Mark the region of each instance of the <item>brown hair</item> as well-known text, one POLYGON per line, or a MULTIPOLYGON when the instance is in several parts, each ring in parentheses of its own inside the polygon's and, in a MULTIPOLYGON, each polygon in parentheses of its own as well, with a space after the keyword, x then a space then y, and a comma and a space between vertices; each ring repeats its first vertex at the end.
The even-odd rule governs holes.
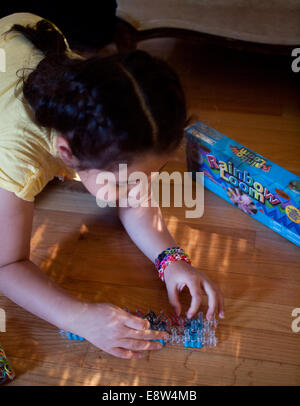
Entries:
POLYGON ((105 57, 97 55, 84 59, 68 57, 68 45, 62 33, 50 22, 44 19, 33 26, 14 25, 11 30, 18 31, 30 39, 35 46, 44 52, 45 56, 33 71, 27 77, 23 76, 23 92, 26 100, 34 111, 36 121, 42 126, 53 128, 68 140, 72 152, 78 159, 81 165, 75 169, 106 169, 115 167, 121 161, 130 164, 136 155, 151 152, 155 154, 166 154, 176 149, 182 140, 184 128, 188 122, 186 115, 186 104, 183 90, 178 76, 168 63, 144 51, 138 50, 122 55, 116 54, 105 57))

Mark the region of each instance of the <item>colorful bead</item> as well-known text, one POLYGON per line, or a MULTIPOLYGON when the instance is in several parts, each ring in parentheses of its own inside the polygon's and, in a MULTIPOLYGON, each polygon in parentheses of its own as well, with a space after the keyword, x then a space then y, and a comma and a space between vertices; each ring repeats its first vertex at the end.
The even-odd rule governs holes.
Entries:
POLYGON ((60 330, 60 334, 63 338, 67 338, 69 340, 81 341, 85 341, 86 340, 82 337, 70 332, 64 330, 60 330))

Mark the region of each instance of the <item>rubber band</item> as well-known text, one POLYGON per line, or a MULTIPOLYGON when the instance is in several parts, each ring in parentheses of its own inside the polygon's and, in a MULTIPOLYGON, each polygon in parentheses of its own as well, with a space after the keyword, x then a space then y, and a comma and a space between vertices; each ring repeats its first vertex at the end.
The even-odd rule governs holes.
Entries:
POLYGON ((8 360, 4 351, 3 347, 0 346, 0 385, 5 383, 9 380, 13 380, 15 376, 15 373, 11 365, 8 360))
POLYGON ((157 257, 154 262, 160 278, 163 282, 164 280, 164 271, 168 264, 181 260, 183 260, 191 265, 191 261, 187 253, 181 248, 177 246, 178 247, 174 247, 168 248, 160 253, 157 257))

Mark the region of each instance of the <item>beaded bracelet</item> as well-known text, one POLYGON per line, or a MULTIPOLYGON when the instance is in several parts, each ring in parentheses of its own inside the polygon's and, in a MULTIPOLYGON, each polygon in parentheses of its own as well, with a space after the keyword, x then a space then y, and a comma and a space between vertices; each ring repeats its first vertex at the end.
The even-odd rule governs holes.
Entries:
POLYGON ((159 274, 160 279, 164 282, 164 271, 166 267, 169 263, 175 262, 179 260, 183 260, 191 265, 191 261, 188 255, 187 255, 182 248, 178 247, 172 247, 167 249, 161 252, 155 260, 155 266, 159 274))

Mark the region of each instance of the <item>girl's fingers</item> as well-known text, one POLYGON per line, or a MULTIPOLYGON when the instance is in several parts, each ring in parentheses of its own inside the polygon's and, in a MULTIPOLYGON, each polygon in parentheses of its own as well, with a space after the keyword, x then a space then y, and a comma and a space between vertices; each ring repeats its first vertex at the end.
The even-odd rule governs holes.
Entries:
POLYGON ((171 287, 167 286, 168 296, 169 301, 170 303, 174 308, 177 315, 179 316, 181 312, 181 306, 178 295, 178 291, 176 285, 172 285, 171 287))
POLYGON ((169 337, 168 333, 164 332, 165 331, 149 330, 138 330, 130 329, 129 327, 124 335, 124 338, 133 338, 139 340, 144 340, 161 339, 165 340, 169 337))
POLYGON ((158 350, 162 348, 162 344, 160 341, 154 342, 155 341, 139 340, 133 339, 127 338, 129 339, 123 339, 119 340, 119 343, 120 347, 128 350, 137 351, 141 351, 158 350))
POLYGON ((219 317, 224 318, 225 316, 225 307, 224 298, 221 292, 219 292, 218 310, 218 313, 219 317))
POLYGON ((183 290, 186 285, 186 283, 182 282, 184 283, 179 284, 177 288, 180 292, 183 290))
POLYGON ((199 308, 201 304, 201 289, 199 285, 192 282, 188 285, 188 286, 192 298, 190 307, 187 312, 187 316, 188 318, 192 318, 199 308))
POLYGON ((120 358, 129 359, 138 358, 143 358, 145 355, 145 353, 137 351, 128 350, 118 347, 114 347, 108 350, 104 350, 108 353, 116 357, 120 358))
POLYGON ((204 282, 205 288, 206 293, 208 297, 208 310, 206 316, 208 320, 212 317, 215 312, 218 305, 218 297, 217 293, 213 288, 211 284, 207 282, 204 282))
POLYGON ((150 324, 148 320, 126 313, 126 316, 124 321, 124 325, 130 328, 138 330, 146 330, 150 329, 150 324))

